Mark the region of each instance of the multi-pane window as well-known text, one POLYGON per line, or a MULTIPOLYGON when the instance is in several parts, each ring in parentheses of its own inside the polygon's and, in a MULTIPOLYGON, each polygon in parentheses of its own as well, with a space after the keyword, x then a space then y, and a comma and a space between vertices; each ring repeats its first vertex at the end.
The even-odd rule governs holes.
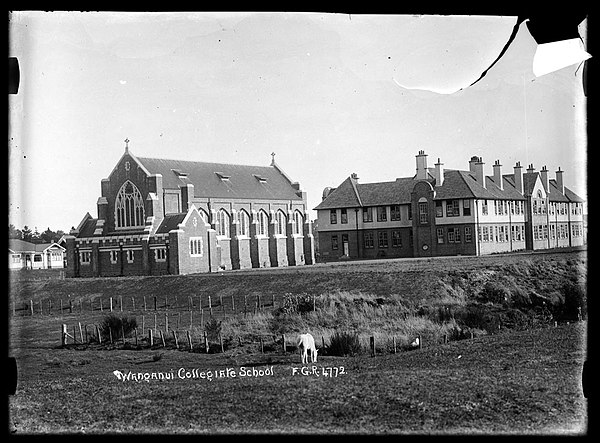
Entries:
POLYGON ((381 248, 387 248, 388 246, 388 238, 387 231, 379 231, 378 234, 378 247, 381 248))
POLYGON ((203 254, 203 241, 202 237, 192 237, 189 241, 190 256, 201 257, 203 254))
POLYGON ((465 242, 468 243, 472 242, 472 227, 466 226, 465 229, 465 242))
POLYGON ((249 231, 250 219, 249 215, 245 210, 241 210, 238 214, 239 224, 239 235, 243 236, 247 236, 249 235, 249 231))
POLYGON ((128 263, 133 263, 135 258, 135 251, 133 250, 127 250, 126 253, 126 258, 128 263))
POLYGON ((119 251, 115 250, 111 250, 113 251, 109 251, 110 259, 111 264, 116 264, 118 261, 119 251))
POLYGON ((468 199, 464 199, 463 202, 463 215, 466 216, 470 216, 471 214, 471 201, 468 199))
POLYGON ((340 216, 341 214, 341 223, 343 224, 347 224, 348 222, 347 210, 346 208, 342 208, 341 211, 340 216))
POLYGON ((461 239, 460 228, 456 227, 449 227, 447 232, 448 242, 449 243, 460 243, 461 239))
POLYGON ((331 238, 331 249, 333 250, 337 250, 339 249, 338 236, 339 235, 332 235, 331 238))
MULTIPOLYGON (((293 215, 293 233, 298 235, 303 233, 302 232, 303 222, 303 218, 302 214, 298 211, 295 211, 293 215)), ((342 221, 343 223, 343 219, 342 217, 342 221)))
POLYGON ((402 247, 401 234, 401 232, 399 231, 393 231, 391 232, 392 242, 392 247, 402 247))
POLYGON ((275 233, 279 235, 284 235, 285 233, 286 217, 283 211, 279 210, 276 212, 275 219, 275 233))
POLYGON ((364 207, 363 210, 363 222, 373 222, 372 209, 371 207, 364 207))
POLYGON ((80 263, 85 264, 89 264, 91 261, 91 251, 81 251, 80 254, 80 263))
POLYGON ((490 240, 490 231, 488 226, 483 226, 482 230, 483 236, 482 241, 487 242, 491 241, 490 240))
POLYGON ((366 232, 364 235, 364 247, 367 248, 374 248, 374 242, 373 233, 371 232, 366 232))
POLYGON ((443 244, 444 242, 444 228, 440 227, 436 229, 437 243, 439 244, 443 244))
POLYGON ((488 215, 488 204, 487 200, 482 200, 482 215, 488 215))
POLYGON ((378 222, 382 222, 387 221, 387 207, 385 206, 381 206, 377 207, 377 220, 378 222))
MULTIPOLYGON (((407 205, 408 216, 408 220, 412 220, 413 216, 412 209, 412 205, 407 205)), ((412 245, 411 246, 412 248, 412 245)))
POLYGON ((448 217, 459 216, 460 214, 459 204, 459 200, 450 200, 446 201, 446 216, 448 217))
POLYGON ((144 201, 140 192, 136 186, 131 181, 127 180, 121 187, 117 194, 115 202, 115 224, 117 228, 142 227, 144 226, 144 201))
POLYGON ((419 222, 423 224, 429 223, 428 222, 428 206, 427 202, 420 202, 418 203, 419 215, 419 222))
POLYGON ((391 212, 390 216, 390 220, 393 221, 400 221, 401 219, 400 205, 392 205, 390 208, 390 212, 391 212))
POLYGON ((441 201, 435 201, 435 216, 436 218, 443 217, 443 202, 441 201))
POLYGON ((330 212, 330 224, 337 224, 337 210, 335 209, 331 209, 330 212))
POLYGON ((159 262, 163 262, 166 261, 166 248, 162 247, 158 248, 155 248, 154 251, 155 261, 159 262))
POLYGON ((257 215, 257 235, 264 236, 268 235, 268 217, 267 213, 263 210, 260 210, 257 215))
POLYGON ((224 209, 220 209, 216 215, 217 220, 216 227, 217 235, 229 237, 230 233, 229 226, 230 226, 229 221, 229 215, 224 209))

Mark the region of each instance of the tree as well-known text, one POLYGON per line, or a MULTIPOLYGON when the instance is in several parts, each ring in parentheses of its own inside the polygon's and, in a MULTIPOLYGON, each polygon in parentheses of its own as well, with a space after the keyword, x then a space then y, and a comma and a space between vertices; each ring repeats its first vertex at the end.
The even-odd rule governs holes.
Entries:
POLYGON ((9 223, 8 231, 9 229, 8 238, 11 239, 21 239, 23 238, 23 234, 21 230, 17 229, 14 225, 10 224, 9 223))
POLYGON ((25 225, 22 230, 22 238, 24 241, 31 242, 32 236, 32 232, 30 228, 26 225, 25 225))

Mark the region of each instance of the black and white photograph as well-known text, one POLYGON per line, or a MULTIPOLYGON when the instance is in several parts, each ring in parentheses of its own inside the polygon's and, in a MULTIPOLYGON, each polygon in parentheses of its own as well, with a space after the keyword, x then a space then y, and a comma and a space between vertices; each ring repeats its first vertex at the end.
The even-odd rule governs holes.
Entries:
POLYGON ((588 434, 588 171, 588 71, 594 55, 588 46, 589 16, 581 12, 549 16, 530 14, 385 13, 249 11, 19 11, 8 12, 9 93, 8 98, 8 287, 7 314, 8 434, 13 435, 109 434, 220 435, 469 435, 582 436, 588 434))

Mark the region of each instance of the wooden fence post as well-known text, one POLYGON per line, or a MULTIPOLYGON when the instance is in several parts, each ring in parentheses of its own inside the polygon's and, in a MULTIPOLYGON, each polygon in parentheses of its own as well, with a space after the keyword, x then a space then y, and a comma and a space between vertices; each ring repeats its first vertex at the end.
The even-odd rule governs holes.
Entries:
POLYGON ((83 332, 82 329, 81 322, 78 322, 80 335, 81 341, 83 344, 84 342, 83 332))
POLYGON ((313 293, 313 311, 316 311, 316 297, 313 293))
POLYGON ((371 356, 374 357, 375 357, 375 338, 376 337, 372 336, 370 338, 371 356))
POLYGON ((95 325, 96 330, 98 339, 98 343, 101 344, 102 344, 102 339, 99 326, 97 325, 95 325))
POLYGON ((157 315, 155 312, 154 317, 154 330, 157 330, 157 315))
POLYGON ((443 340, 444 344, 447 344, 448 340, 448 335, 446 334, 444 334, 443 340))
POLYGON ((133 296, 131 297, 132 305, 132 311, 135 311, 135 297, 133 296))
POLYGON ((419 333, 418 337, 419 341, 418 345, 419 349, 422 349, 422 337, 419 333))
POLYGON ((34 314, 34 307, 33 300, 30 300, 30 310, 32 317, 34 314))
POLYGON ((209 345, 207 336, 207 332, 205 330, 203 336, 204 340, 204 344, 206 352, 207 354, 209 351, 209 345))
POLYGON ((110 312, 113 312, 113 299, 112 295, 109 299, 110 303, 110 312))
POLYGON ((275 305, 275 296, 273 292, 272 294, 272 306, 274 309, 275 305))
POLYGON ((231 301, 232 309, 231 307, 232 312, 235 312, 235 302, 233 294, 231 296, 231 301))
POLYGON ((212 308, 211 297, 212 296, 208 295, 208 306, 211 317, 212 315, 212 308))
POLYGON ((169 304, 168 303, 168 297, 169 296, 165 295, 165 309, 168 309, 169 304))
POLYGON ((162 343, 162 346, 165 347, 166 347, 164 335, 162 330, 159 330, 162 343))
POLYGON ((121 295, 119 296, 120 302, 120 311, 123 312, 123 296, 121 295))
POLYGON ((193 346, 190 332, 188 329, 187 333, 187 337, 190 351, 191 353, 193 350, 193 346))
POLYGON ((191 310, 189 311, 190 317, 190 329, 192 329, 193 323, 193 311, 191 310))
POLYGON ((168 312, 165 312, 165 332, 169 333, 168 332, 168 312))
POLYGON ((147 311, 147 308, 146 297, 144 294, 143 299, 144 311, 147 311))
POLYGON ((113 344, 113 341, 112 330, 109 326, 108 330, 109 332, 109 338, 110 344, 113 344))
POLYGON ((145 329, 145 317, 146 316, 142 315, 142 329, 141 327, 142 333, 145 329))
POLYGON ((73 312, 72 299, 69 299, 69 313, 72 313, 73 312))
POLYGON ((67 331, 67 326, 66 324, 62 324, 61 329, 61 346, 65 347, 64 346, 68 343, 66 343, 67 331))
MULTIPOLYGON (((102 298, 100 298, 99 300, 100 308, 101 313, 103 310, 102 298)), ((62 303, 61 304, 62 306, 62 303)))
POLYGON ((172 332, 175 343, 176 349, 179 349, 178 340, 176 330, 173 330, 172 332))
POLYGON ((154 296, 154 311, 158 310, 157 309, 157 298, 158 297, 154 296))
POLYGON ((202 307, 201 310, 201 323, 200 321, 201 325, 200 324, 201 328, 203 328, 204 322, 204 312, 202 307))
POLYGON ((137 328, 134 328, 135 342, 136 348, 138 345, 138 337, 137 328))
POLYGON ((322 336, 322 348, 324 351, 325 347, 325 343, 324 336, 322 336))
POLYGON ((247 294, 244 294, 244 316, 246 316, 247 310, 247 294))
POLYGON ((256 310, 257 312, 260 311, 261 307, 261 305, 260 294, 257 294, 256 310))
POLYGON ((152 347, 154 343, 153 342, 153 330, 149 328, 148 330, 148 334, 149 338, 150 347, 152 347))
POLYGON ((396 340, 395 336, 392 337, 393 347, 393 353, 395 354, 397 353, 397 349, 396 340))
POLYGON ((76 329, 74 325, 73 327, 73 334, 72 336, 73 340, 73 344, 76 344, 76 329))
POLYGON ((219 333, 219 339, 220 343, 221 353, 224 353, 224 349, 222 336, 219 333))

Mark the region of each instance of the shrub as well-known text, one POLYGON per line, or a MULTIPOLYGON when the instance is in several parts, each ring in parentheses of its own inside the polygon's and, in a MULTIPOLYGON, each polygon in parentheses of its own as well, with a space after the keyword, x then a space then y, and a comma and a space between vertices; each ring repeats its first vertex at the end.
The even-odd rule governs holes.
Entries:
POLYGON ((328 355, 342 356, 355 355, 361 353, 362 348, 358 334, 354 333, 337 331, 330 337, 330 343, 327 349, 328 355))
POLYGON ((133 316, 119 316, 115 314, 110 314, 105 316, 100 325, 99 328, 103 338, 104 339, 109 341, 111 333, 114 341, 121 337, 123 333, 127 336, 131 335, 132 331, 137 327, 137 319, 133 316))
POLYGON ((489 302, 497 304, 503 304, 509 301, 511 296, 510 291, 506 287, 506 286, 500 283, 490 281, 485 284, 483 288, 479 294, 479 299, 483 302, 489 302))
POLYGON ((222 327, 222 322, 217 320, 213 316, 205 323, 205 330, 207 334, 208 341, 214 341, 218 340, 221 333, 222 327))

